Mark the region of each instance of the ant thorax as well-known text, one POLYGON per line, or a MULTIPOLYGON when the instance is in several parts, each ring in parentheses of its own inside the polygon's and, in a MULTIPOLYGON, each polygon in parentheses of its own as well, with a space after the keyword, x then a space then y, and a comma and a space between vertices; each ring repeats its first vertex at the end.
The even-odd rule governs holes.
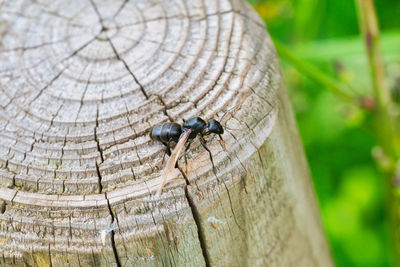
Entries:
POLYGON ((194 139, 198 134, 202 134, 207 128, 207 124, 204 120, 199 117, 194 117, 190 119, 186 121, 185 121, 182 127, 183 131, 185 129, 191 129, 192 131, 192 132, 189 137, 189 139, 194 139))

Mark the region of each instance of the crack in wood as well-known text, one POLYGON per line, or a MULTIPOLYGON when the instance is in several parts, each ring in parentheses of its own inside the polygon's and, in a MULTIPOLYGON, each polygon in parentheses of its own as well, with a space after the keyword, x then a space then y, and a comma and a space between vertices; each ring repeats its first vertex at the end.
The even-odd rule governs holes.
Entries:
POLYGON ((185 196, 191 211, 192 215, 193 218, 196 225, 198 237, 202 253, 206 267, 210 267, 211 265, 210 260, 210 256, 207 249, 205 232, 202 226, 201 221, 201 217, 196 205, 194 201, 190 195, 188 188, 188 185, 185 185, 184 192, 185 190, 185 196))
MULTIPOLYGON (((230 207, 235 223, 239 229, 243 231, 243 230, 239 224, 234 211, 228 186, 226 184, 224 180, 222 178, 222 183, 223 183, 226 190, 230 205, 230 207)), ((212 164, 213 168, 213 172, 215 176, 217 181, 220 183, 221 181, 217 174, 217 170, 214 164, 214 163, 211 151, 209 149, 205 144, 204 141, 201 142, 201 143, 205 149, 206 149, 209 154, 210 160, 212 164)), ((200 140, 204 140, 205 139, 200 139, 200 140)), ((246 192, 247 194, 247 191, 246 192)))
MULTIPOLYGON (((149 96, 146 92, 143 86, 139 81, 132 71, 127 63, 120 55, 117 50, 112 41, 108 36, 106 39, 110 45, 117 59, 117 60, 121 61, 128 72, 132 77, 136 83, 139 87, 142 93, 148 101, 149 98, 149 96)), ((97 16, 102 27, 102 29, 106 29, 106 28, 103 22, 103 19, 96 5, 93 0, 90 0, 90 2, 94 9, 97 16)))
POLYGON ((96 170, 98 177, 98 183, 99 193, 102 193, 103 189, 102 182, 102 178, 99 168, 97 161, 95 164, 96 170))
POLYGON ((52 267, 53 266, 52 263, 52 259, 51 254, 50 243, 48 246, 49 263, 49 266, 52 267))
MULTIPOLYGON (((104 161, 103 151, 101 148, 99 138, 97 132, 97 130, 99 126, 98 118, 99 114, 99 108, 97 104, 96 119, 96 124, 94 128, 94 136, 96 143, 97 149, 99 153, 101 162, 100 163, 101 165, 104 161)), ((99 164, 96 159, 95 161, 95 165, 98 178, 98 181, 99 193, 102 193, 103 188, 102 181, 102 176, 99 168, 99 164)))
POLYGON ((181 14, 170 16, 161 16, 150 19, 145 19, 138 22, 125 24, 119 27, 122 28, 127 27, 144 24, 151 22, 159 21, 164 20, 183 19, 187 19, 190 21, 202 21, 207 19, 210 17, 233 13, 244 16, 240 13, 234 10, 227 10, 225 11, 207 14, 203 15, 204 16, 198 15, 194 15, 186 16, 181 14))
MULTIPOLYGON (((202 227, 201 221, 200 214, 195 203, 191 197, 187 187, 190 185, 190 181, 185 173, 177 163, 178 170, 180 171, 186 182, 186 184, 184 188, 185 192, 185 196, 188 202, 194 220, 198 231, 198 236, 203 256, 206 266, 210 266, 210 257, 207 250, 206 242, 206 238, 204 233, 204 229, 202 227)), ((227 194, 230 205, 231 210, 235 223, 240 230, 244 231, 239 224, 236 217, 231 199, 229 190, 227 186, 224 181, 223 181, 227 194)), ((209 154, 211 162, 213 167, 213 172, 218 182, 219 180, 214 163, 211 152, 203 142, 200 142, 209 154)), ((196 185, 198 190, 197 183, 196 185)))
POLYGON ((124 1, 118 9, 116 13, 112 16, 114 18, 121 12, 129 1, 130 0, 124 0, 124 1))
POLYGON ((174 119, 169 115, 167 111, 168 109, 167 105, 166 104, 160 95, 156 95, 158 100, 161 102, 164 107, 163 110, 164 115, 168 117, 170 121, 170 122, 174 122, 174 119))
MULTIPOLYGON (((4 53, 16 51, 21 50, 24 52, 28 50, 36 49, 38 48, 42 48, 49 45, 52 45, 65 42, 68 41, 68 38, 64 38, 64 39, 54 41, 46 42, 41 43, 37 45, 35 45, 24 47, 25 46, 13 47, 14 48, 0 50, 0 53, 4 53)), ((73 34, 73 36, 69 36, 69 38, 74 37, 78 37, 78 35, 74 36, 73 34)))
MULTIPOLYGON (((96 124, 94 130, 94 134, 97 146, 97 148, 100 154, 101 162, 102 163, 104 162, 104 158, 102 148, 101 150, 99 139, 97 133, 97 129, 99 126, 99 106, 97 106, 96 119, 96 124)), ((112 248, 117 267, 121 267, 121 263, 120 260, 116 246, 115 239, 115 231, 113 228, 110 233, 110 236, 112 248)), ((111 219, 111 224, 113 224, 116 218, 113 212, 106 191, 105 196, 105 197, 107 201, 107 205, 111 219)), ((96 163, 96 170, 98 175, 99 189, 99 190, 101 194, 103 189, 102 182, 102 177, 97 161, 96 163)), ((104 28, 100 14, 93 0, 89 0, 99 18, 101 25, 102 23, 102 28, 104 28)))
MULTIPOLYGON (((241 177, 240 179, 246 194, 248 194, 248 192, 246 186, 246 182, 244 177, 241 177)), ((241 166, 244 170, 246 173, 247 171, 247 170, 242 162, 239 158, 237 154, 234 154, 235 157, 238 161, 241 166)), ((242 149, 243 149, 241 144, 240 143, 238 138, 236 138, 236 136, 228 130, 225 132, 227 132, 232 136, 242 149)), ((228 158, 232 159, 227 153, 228 158)), ((234 118, 234 116, 231 117, 234 118)), ((223 149, 222 145, 221 146, 223 149)))
POLYGON ((146 92, 143 86, 139 81, 132 71, 127 63, 119 54, 111 39, 109 38, 107 38, 108 41, 117 59, 122 62, 126 69, 132 77, 136 83, 139 87, 142 93, 148 101, 149 98, 149 96, 146 92))
MULTIPOLYGON (((83 93, 82 93, 80 101, 80 105, 77 113, 75 118, 75 122, 76 122, 79 116, 81 111, 84 104, 84 99, 86 95, 88 88, 90 84, 90 80, 91 78, 92 72, 91 72, 86 82, 86 84, 83 93)), ((81 74, 80 75, 85 71, 89 64, 87 64, 84 68, 81 74)), ((98 116, 97 113, 96 116, 98 116)))
MULTIPOLYGON (((113 252, 116 262, 117 267, 121 267, 121 263, 116 246, 115 239, 115 231, 113 228, 110 233, 110 238, 113 252)), ((107 201, 107 205, 111 218, 111 224, 113 224, 116 219, 111 207, 107 194, 106 192, 105 195, 107 201)), ((118 221, 117 219, 117 223, 118 225, 118 221)))
POLYGON ((7 205, 5 201, 4 200, 0 200, 0 213, 3 214, 6 212, 7 205))
MULTIPOLYGON (((62 74, 69 66, 68 64, 67 66, 63 66, 65 67, 59 71, 46 85, 42 88, 36 96, 32 99, 31 104, 39 98, 47 88, 51 86, 62 74)), ((21 95, 17 97, 20 97, 24 95, 21 95)))
POLYGON ((97 149, 100 155, 101 161, 102 164, 104 161, 104 159, 103 150, 101 149, 100 142, 98 135, 97 130, 99 126, 98 115, 99 117, 99 108, 97 105, 96 119, 96 123, 94 129, 94 135, 97 147, 97 149))
MULTIPOLYGON (((168 251, 165 245, 161 234, 159 230, 157 228, 157 234, 160 238, 163 248, 166 251, 168 251)), ((171 259, 171 257, 167 257, 169 261, 169 265, 172 266, 176 266, 175 259, 172 253, 171 254, 172 258, 172 262, 173 260, 174 264, 172 264, 171 259)), ((156 220, 152 211, 150 211, 151 216, 153 221, 153 223, 156 227, 157 224, 156 220)))
POLYGON ((52 127, 54 123, 55 118, 57 117, 60 111, 63 108, 65 101, 64 99, 61 105, 59 105, 59 107, 53 117, 52 117, 47 131, 49 131, 52 127))
POLYGON ((99 11, 97 6, 94 2, 93 0, 89 0, 98 18, 101 25, 103 26, 103 22, 102 24, 103 19, 99 11))
MULTIPOLYGON (((39 92, 36 96, 32 99, 31 104, 41 96, 46 89, 52 85, 62 74, 69 66, 69 64, 68 64, 53 77, 39 92)), ((96 39, 96 36, 95 36, 84 44, 78 48, 72 53, 66 57, 61 60, 58 64, 60 64, 75 56, 78 53, 86 47, 96 39)))

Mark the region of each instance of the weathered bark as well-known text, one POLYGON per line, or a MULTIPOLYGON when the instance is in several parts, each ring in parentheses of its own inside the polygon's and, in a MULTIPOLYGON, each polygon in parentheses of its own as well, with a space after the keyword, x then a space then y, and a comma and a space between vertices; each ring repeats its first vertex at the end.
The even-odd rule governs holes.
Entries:
POLYGON ((294 266, 330 266, 331 262, 323 234, 306 163, 286 94, 283 88, 275 50, 262 22, 246 3, 238 0, 136 1, 16 1, 1 3, 0 22, 0 259, 0 265, 79 266, 294 266), (215 136, 208 138, 209 154, 196 139, 188 153, 188 162, 179 161, 182 172, 176 171, 159 199, 154 196, 161 181, 163 145, 149 139, 148 134, 151 127, 170 120, 179 122, 198 115, 206 119, 219 118, 227 111, 224 121, 230 129, 223 136, 226 143, 226 151, 215 136), (101 236, 103 231, 111 227, 116 228, 107 234, 104 247, 101 236))

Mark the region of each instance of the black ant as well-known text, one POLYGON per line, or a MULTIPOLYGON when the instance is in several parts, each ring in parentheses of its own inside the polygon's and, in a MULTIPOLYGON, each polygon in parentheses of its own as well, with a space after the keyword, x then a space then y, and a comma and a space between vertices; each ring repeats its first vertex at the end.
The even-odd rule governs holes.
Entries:
MULTIPOLYGON (((158 125, 151 129, 150 134, 151 139, 162 142, 167 148, 167 153, 170 157, 165 169, 163 181, 156 195, 160 195, 163 187, 167 181, 169 172, 176 166, 179 155, 185 144, 188 140, 192 140, 199 135, 201 143, 206 150, 210 153, 210 151, 205 144, 206 143, 204 136, 210 135, 211 133, 218 134, 221 140, 223 140, 221 135, 224 133, 224 129, 220 122, 214 119, 209 120, 207 123, 200 117, 194 117, 184 122, 182 126, 177 123, 166 123, 158 125), (177 143, 172 154, 170 150, 170 142, 174 141, 177 143)), ((185 161, 186 159, 186 152, 189 148, 191 143, 189 143, 185 150, 185 161)))

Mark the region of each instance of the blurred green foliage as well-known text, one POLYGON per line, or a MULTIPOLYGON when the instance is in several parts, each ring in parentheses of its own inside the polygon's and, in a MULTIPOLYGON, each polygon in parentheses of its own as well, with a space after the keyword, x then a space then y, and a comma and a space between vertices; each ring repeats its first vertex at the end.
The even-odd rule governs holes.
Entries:
MULTIPOLYGON (((388 230, 388 219, 384 209, 385 194, 384 177, 376 167, 371 152, 376 143, 372 128, 372 119, 368 113, 342 101, 325 88, 305 77, 285 61, 281 62, 286 82, 296 114, 300 132, 304 143, 321 209, 322 218, 335 262, 337 266, 389 266, 393 264, 389 256, 390 246, 390 234, 388 230)), ((249 0, 265 21, 272 38, 284 44, 301 59, 309 62, 335 79, 350 84, 356 94, 360 96, 371 96, 371 79, 363 42, 359 32, 355 2, 351 0, 249 0)), ((400 96, 400 0, 375 0, 376 6, 382 34, 381 38, 389 85, 395 95, 400 96)))

